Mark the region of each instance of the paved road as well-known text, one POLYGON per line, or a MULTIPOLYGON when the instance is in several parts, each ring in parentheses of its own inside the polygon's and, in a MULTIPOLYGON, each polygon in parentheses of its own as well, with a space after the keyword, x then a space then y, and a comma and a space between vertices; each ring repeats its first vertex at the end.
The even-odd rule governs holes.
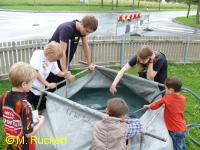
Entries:
MULTIPOLYGON (((186 16, 187 12, 185 11, 179 11, 175 12, 173 11, 171 12, 152 12, 150 15, 150 28, 154 29, 155 32, 160 32, 162 36, 162 34, 171 34, 175 35, 179 34, 193 34, 200 35, 200 29, 186 26, 178 24, 172 21, 175 17, 180 16, 186 16)), ((194 15, 197 12, 193 11, 189 14, 194 15)), ((147 35, 150 33, 146 34, 147 35)))
MULTIPOLYGON (((0 31, 0 41, 25 40, 23 39, 49 38, 52 34, 58 25, 63 22, 68 21, 75 19, 79 19, 80 20, 83 16, 88 15, 93 15, 97 17, 99 21, 99 27, 97 31, 90 35, 115 35, 116 31, 116 19, 118 15, 123 13, 56 13, 22 12, 16 12, 0 11, 0 22, 1 26, 0 31)), ((193 28, 177 24, 172 22, 172 19, 178 16, 185 16, 187 11, 179 11, 175 12, 150 12, 150 20, 149 27, 153 29, 153 32, 144 32, 140 27, 138 32, 143 35, 149 35, 147 36, 158 35, 173 35, 185 33, 190 34, 200 34, 200 30, 193 28)), ((124 34, 125 27, 118 27, 118 35, 124 34)), ((131 26, 131 31, 133 31, 133 26, 131 26)), ((124 14, 130 14, 129 12, 124 14)), ((196 12, 191 12, 194 14, 196 12)))

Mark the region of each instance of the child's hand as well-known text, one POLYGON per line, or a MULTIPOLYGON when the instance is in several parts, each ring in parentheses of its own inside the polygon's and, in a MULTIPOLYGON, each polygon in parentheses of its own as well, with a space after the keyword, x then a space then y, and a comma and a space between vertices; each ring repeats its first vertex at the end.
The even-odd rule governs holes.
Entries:
POLYGON ((143 109, 147 110, 145 109, 150 109, 150 105, 145 105, 144 104, 143 109))
POLYGON ((65 79, 66 79, 70 82, 71 82, 75 81, 75 77, 72 75, 70 71, 67 71, 67 73, 65 77, 65 79))
POLYGON ((50 89, 56 88, 56 83, 48 83, 47 87, 50 89))
POLYGON ((113 83, 110 88, 110 91, 114 96, 117 91, 116 87, 113 83))
POLYGON ((39 120, 38 123, 43 124, 45 120, 45 117, 41 115, 39 115, 38 120, 39 120))
POLYGON ((63 77, 66 78, 68 73, 69 72, 61 72, 63 73, 63 77))
POLYGON ((128 118, 125 114, 125 116, 121 117, 121 122, 129 123, 128 122, 128 118))
POLYGON ((92 64, 88 65, 88 70, 92 71, 93 72, 95 68, 96 67, 92 64))
POLYGON ((147 102, 151 103, 151 100, 149 99, 144 98, 147 102))

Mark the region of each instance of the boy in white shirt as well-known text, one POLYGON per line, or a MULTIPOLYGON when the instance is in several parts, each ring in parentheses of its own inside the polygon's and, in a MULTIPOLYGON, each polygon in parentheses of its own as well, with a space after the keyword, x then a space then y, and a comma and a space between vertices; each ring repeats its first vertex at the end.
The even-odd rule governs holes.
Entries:
MULTIPOLYGON (((37 71, 37 79, 33 81, 33 86, 34 86, 40 89, 44 89, 45 87, 45 86, 51 89, 55 88, 56 87, 56 83, 49 83, 46 79, 48 76, 50 72, 51 72, 56 75, 62 77, 66 77, 66 73, 62 72, 59 68, 56 61, 60 59, 61 58, 63 54, 61 49, 59 43, 53 41, 49 43, 48 43, 44 49, 45 50, 36 50, 34 51, 30 61, 31 66, 37 71)), ((37 90, 33 89, 31 89, 28 95, 28 101, 36 108, 41 94, 42 93, 37 90)), ((39 110, 40 111, 46 108, 46 99, 47 98, 43 97, 40 105, 39 110)))

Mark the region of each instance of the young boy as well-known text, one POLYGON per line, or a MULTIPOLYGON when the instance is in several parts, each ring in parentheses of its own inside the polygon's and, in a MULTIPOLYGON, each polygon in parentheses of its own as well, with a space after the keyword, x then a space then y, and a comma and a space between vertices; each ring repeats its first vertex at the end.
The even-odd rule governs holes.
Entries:
MULTIPOLYGON (((33 81, 33 85, 38 88, 40 89, 44 89, 45 87, 46 86, 51 89, 55 88, 56 87, 56 83, 49 83, 46 79, 48 76, 50 72, 57 75, 57 76, 64 77, 66 76, 66 73, 63 72, 59 69, 56 61, 62 57, 63 53, 58 42, 53 41, 46 45, 47 46, 43 49, 45 50, 35 50, 31 58, 30 63, 32 66, 37 72, 37 79, 33 81)), ((31 89, 28 95, 28 99, 31 104, 36 108, 38 104, 39 99, 41 94, 42 93, 37 90, 33 89, 31 89)), ((39 110, 40 111, 46 108, 46 99, 47 98, 43 97, 40 105, 39 110)))
POLYGON ((142 130, 142 126, 139 119, 127 119, 126 114, 127 116, 128 110, 128 106, 126 102, 123 99, 119 98, 113 98, 108 101, 106 109, 106 113, 108 114, 108 117, 102 118, 104 119, 96 123, 94 129, 93 134, 93 138, 91 150, 104 150, 108 148, 110 149, 108 150, 125 150, 130 149, 130 144, 128 143, 128 139, 132 137, 138 133, 142 130))
MULTIPOLYGON (((92 33, 97 30, 98 24, 98 20, 93 16, 85 16, 80 20, 82 21, 77 20, 69 21, 70 22, 65 22, 59 25, 53 34, 50 40, 51 41, 55 41, 59 43, 64 55, 63 54, 62 58, 58 61, 59 67, 63 72, 67 72, 67 79, 71 82, 75 79, 74 74, 73 76, 69 70, 70 61, 71 62, 77 49, 77 48, 80 38, 82 42, 83 52, 85 56, 88 65, 88 69, 92 71, 94 70, 94 66, 92 63, 91 57, 91 52, 87 39, 89 34, 92 33)), ((64 79, 59 77, 52 74, 51 73, 47 79, 50 82, 58 82, 64 79)))
POLYGON ((165 104, 164 114, 164 118, 167 128, 172 139, 173 143, 174 150, 186 150, 186 145, 184 141, 184 139, 186 131, 186 122, 184 118, 184 111, 186 103, 186 98, 182 95, 179 93, 181 89, 182 85, 182 82, 176 77, 170 77, 172 78, 167 78, 165 82, 165 86, 166 92, 165 96, 158 101, 152 104, 148 105, 144 105, 144 109, 150 109, 154 110, 159 108, 160 107, 164 104, 165 104))
POLYGON ((33 135, 39 130, 44 122, 44 118, 43 116, 39 116, 38 121, 38 123, 34 126, 32 118, 32 114, 31 107, 30 103, 27 101, 27 97, 26 93, 29 91, 32 86, 32 81, 36 74, 34 69, 28 64, 22 62, 18 62, 11 67, 9 73, 9 78, 12 85, 13 86, 11 91, 10 92, 6 92, 1 98, 0 103, 0 117, 1 121, 3 119, 5 135, 6 135, 6 149, 9 150, 35 150, 36 148, 35 143, 30 140, 33 135))

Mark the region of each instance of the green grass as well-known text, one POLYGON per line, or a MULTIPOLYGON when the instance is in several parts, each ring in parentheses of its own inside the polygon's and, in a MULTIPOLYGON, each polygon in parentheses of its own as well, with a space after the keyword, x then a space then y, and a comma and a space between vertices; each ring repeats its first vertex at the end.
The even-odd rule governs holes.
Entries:
POLYGON ((185 15, 184 17, 179 17, 175 18, 175 22, 189 26, 196 27, 200 28, 200 24, 197 24, 196 21, 196 16, 189 16, 189 17, 188 19, 185 15))
MULTIPOLYGON (((101 0, 90 0, 88 5, 86 4, 81 3, 80 0, 56 0, 58 1, 52 0, 14 0, 16 1, 10 0, 0 0, 0 9, 6 9, 27 10, 40 10, 65 11, 111 11, 112 9, 112 5, 111 0, 104 0, 104 8, 101 7, 101 0)), ((114 1, 114 7, 113 9, 116 11, 121 11, 132 10, 133 8, 133 1, 131 0, 119 0, 118 6, 116 9, 116 1, 114 1)), ((187 6, 186 4, 166 3, 161 4, 161 10, 187 10, 187 6)), ((140 1, 140 10, 144 10, 148 7, 150 11, 153 10, 158 10, 158 5, 160 5, 156 2, 154 2, 140 1)), ((134 5, 134 9, 138 9, 138 1, 135 1, 134 5)), ((190 9, 196 9, 196 6, 192 5, 190 9)))
MULTIPOLYGON (((0 9, 7 9, 24 10, 41 10, 46 11, 44 10, 57 11, 97 11, 101 12, 106 11, 111 11, 112 9, 112 7, 107 5, 108 6, 106 6, 102 8, 101 7, 96 5, 92 6, 83 5, 85 6, 77 5, 47 5, 49 6, 45 5, 34 6, 28 5, 6 5, 4 6, 0 6, 0 9)), ((132 7, 126 6, 122 6, 124 7, 115 8, 115 11, 121 11, 128 10, 132 9, 132 7)))
MULTIPOLYGON (((185 65, 175 64, 169 64, 168 75, 169 76, 177 76, 182 80, 184 87, 186 87, 192 90, 199 95, 200 95, 200 64, 189 64, 185 65)), ((187 99, 187 103, 186 107, 185 116, 187 123, 188 124, 195 123, 199 123, 200 125, 200 103, 189 94, 184 93, 185 96, 186 94, 187 99)), ((7 90, 10 90, 11 87, 8 81, 0 81, 0 94, 7 90)), ((186 138, 187 149, 190 150, 197 150, 200 148, 194 144, 190 143, 188 139, 186 138)), ((199 130, 194 130, 192 133, 193 136, 200 141, 200 135, 199 130)), ((0 133, 0 141, 2 141, 2 137, 4 140, 3 133, 3 126, 1 121, 0 124, 0 128, 1 126, 0 133)), ((131 74, 137 75, 135 67, 128 72, 131 74)), ((3 149, 3 142, 0 142, 0 149, 3 149)), ((73 72, 76 73, 78 72, 73 72)))
MULTIPOLYGON (((10 90, 11 89, 11 85, 10 85, 9 81, 5 80, 1 80, 3 81, 0 81, 0 95, 4 92, 10 90)), ((4 141, 3 143, 4 139, 4 134, 3 130, 4 132, 3 128, 3 124, 1 120, 0 123, 0 150, 2 150, 4 146, 4 141)))

